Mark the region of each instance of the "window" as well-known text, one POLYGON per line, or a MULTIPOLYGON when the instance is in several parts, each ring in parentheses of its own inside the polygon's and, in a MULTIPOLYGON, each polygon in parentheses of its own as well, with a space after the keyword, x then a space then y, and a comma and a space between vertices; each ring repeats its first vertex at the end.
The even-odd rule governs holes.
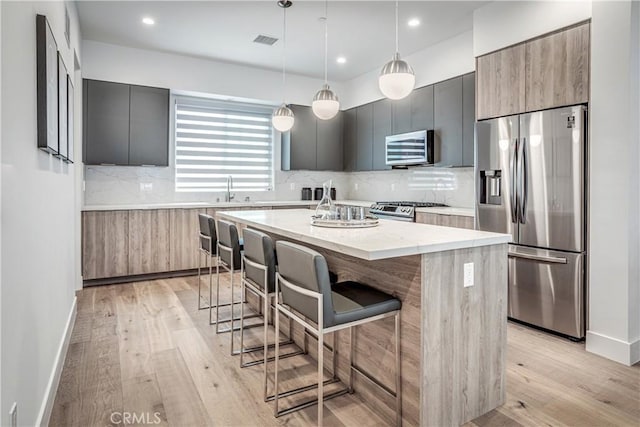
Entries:
POLYGON ((227 177, 232 176, 234 192, 251 192, 272 190, 273 184, 273 131, 271 122, 272 106, 187 97, 177 97, 175 103, 175 189, 179 192, 214 192, 226 191, 227 177))

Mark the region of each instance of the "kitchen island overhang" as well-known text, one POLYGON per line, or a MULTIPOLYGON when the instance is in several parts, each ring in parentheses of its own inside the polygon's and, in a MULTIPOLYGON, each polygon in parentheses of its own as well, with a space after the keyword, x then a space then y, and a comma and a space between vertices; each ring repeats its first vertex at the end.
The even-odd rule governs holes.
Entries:
MULTIPOLYGON (((378 227, 362 229, 332 229, 313 227, 310 223, 311 211, 305 209, 281 211, 225 211, 218 214, 219 218, 266 232, 275 239, 291 241, 311 247, 324 255, 331 270, 337 273, 340 281, 359 281, 394 295, 402 301, 401 322, 401 345, 403 401, 403 420, 405 425, 461 425, 503 404, 505 399, 505 367, 507 312, 507 245, 511 237, 507 235, 421 224, 381 220, 378 227), (473 263, 473 285, 465 287, 464 270, 468 263, 473 263)), ((358 327, 356 338, 356 360, 358 365, 393 389, 393 322, 382 321, 358 327)), ((367 379, 355 376, 354 388, 368 406, 391 423, 395 422, 393 399, 369 384, 367 379)), ((348 350, 350 344, 346 333, 338 337, 338 376, 345 382, 349 377, 348 350)), ((300 344, 304 343, 303 330, 294 329, 294 339, 300 344)))

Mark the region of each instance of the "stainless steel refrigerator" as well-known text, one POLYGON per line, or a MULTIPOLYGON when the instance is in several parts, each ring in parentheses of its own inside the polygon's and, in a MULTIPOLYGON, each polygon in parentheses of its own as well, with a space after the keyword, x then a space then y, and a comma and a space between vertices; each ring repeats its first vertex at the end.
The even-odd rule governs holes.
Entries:
POLYGON ((585 329, 586 195, 585 191, 586 115, 585 105, 569 107, 499 118, 476 123, 476 137, 477 227, 481 230, 512 234, 512 243, 509 247, 509 292, 508 317, 579 339, 584 337, 585 329))

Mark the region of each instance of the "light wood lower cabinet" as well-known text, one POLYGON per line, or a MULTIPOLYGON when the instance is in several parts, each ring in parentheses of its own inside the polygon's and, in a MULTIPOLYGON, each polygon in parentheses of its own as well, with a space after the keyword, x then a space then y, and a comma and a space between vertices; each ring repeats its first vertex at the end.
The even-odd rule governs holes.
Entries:
POLYGON ((198 267, 198 244, 199 222, 198 215, 202 213, 207 213, 207 209, 171 209, 169 216, 169 233, 170 239, 169 250, 170 254, 169 271, 175 271, 193 269, 198 267))
POLYGON ((453 215, 437 214, 421 212, 416 212, 416 222, 420 223, 452 227, 470 229, 474 229, 474 218, 460 215, 453 215))
POLYGON ((166 209, 160 210, 135 210, 129 211, 128 229, 129 231, 128 242, 129 262, 128 275, 153 273, 167 271, 169 270, 170 249, 169 224, 170 211, 166 209))
POLYGON ((83 212, 82 217, 82 274, 84 279, 124 276, 128 274, 128 220, 129 216, 127 211, 97 211, 93 212, 83 212))

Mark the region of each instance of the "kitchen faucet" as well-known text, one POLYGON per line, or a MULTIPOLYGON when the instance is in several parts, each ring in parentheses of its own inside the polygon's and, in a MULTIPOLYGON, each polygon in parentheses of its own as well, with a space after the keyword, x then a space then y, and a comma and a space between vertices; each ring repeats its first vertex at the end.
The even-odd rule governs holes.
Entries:
POLYGON ((235 194, 230 193, 233 186, 233 179, 231 175, 230 174, 227 178, 227 188, 225 196, 225 202, 229 202, 233 200, 235 198, 235 194))

